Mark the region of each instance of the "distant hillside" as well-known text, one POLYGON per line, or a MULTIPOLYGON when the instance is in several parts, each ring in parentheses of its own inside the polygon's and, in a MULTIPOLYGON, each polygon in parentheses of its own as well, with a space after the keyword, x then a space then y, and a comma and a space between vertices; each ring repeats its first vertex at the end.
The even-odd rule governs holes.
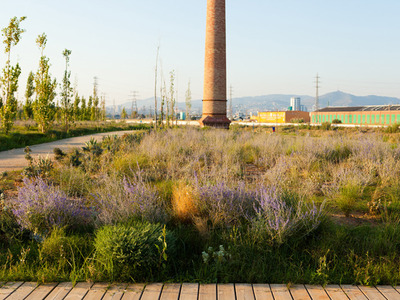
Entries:
MULTIPOLYGON (((238 111, 247 112, 253 112, 271 110, 285 110, 290 106, 290 97, 300 97, 302 104, 306 106, 312 112, 315 101, 315 97, 306 95, 280 94, 272 94, 260 96, 233 98, 232 104, 234 112, 238 111)), ((368 96, 357 96, 340 91, 336 91, 319 96, 319 103, 320 108, 328 106, 352 106, 375 105, 398 104, 400 103, 400 98, 388 97, 372 95, 368 96)), ((151 107, 154 111, 154 98, 150 98, 137 101, 139 112, 148 112, 151 107)), ((202 105, 202 100, 192 100, 192 110, 201 113, 202 105)), ((130 113, 132 104, 130 101, 116 107, 116 113, 119 113, 124 106, 128 113, 130 113)), ((179 110, 185 110, 185 103, 180 101, 177 105, 179 110)), ((107 113, 112 113, 113 109, 113 106, 107 106, 107 113)), ((160 104, 160 100, 158 100, 158 107, 160 104)))

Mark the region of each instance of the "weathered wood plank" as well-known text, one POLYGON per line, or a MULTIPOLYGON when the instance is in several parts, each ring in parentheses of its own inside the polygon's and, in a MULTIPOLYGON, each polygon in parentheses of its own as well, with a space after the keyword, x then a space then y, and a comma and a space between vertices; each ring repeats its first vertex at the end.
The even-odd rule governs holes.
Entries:
POLYGON ((143 292, 141 300, 150 300, 159 299, 163 285, 164 284, 157 283, 153 283, 146 286, 143 292))
POLYGON ((35 290, 38 285, 36 282, 26 282, 23 284, 10 295, 7 299, 12 300, 19 300, 23 299, 29 295, 33 290, 35 290))
POLYGON ((199 289, 199 300, 217 300, 217 285, 215 284, 200 284, 199 289))
MULTIPOLYGON (((145 285, 143 284, 132 284, 128 285, 124 294, 122 298, 124 300, 139 300, 142 294, 145 287, 145 285)), ((157 297, 156 299, 158 299, 157 297)))
POLYGON ((102 300, 121 300, 124 294, 126 287, 127 289, 128 284, 112 284, 107 291, 102 300))
POLYGON ((108 283, 104 283, 98 282, 100 283, 95 283, 90 289, 86 295, 84 299, 87 300, 97 300, 102 299, 102 298, 106 293, 109 286, 109 284, 108 283))
POLYGON ((255 300, 255 298, 253 290, 252 285, 248 284, 235 284, 236 298, 238 300, 255 300))
POLYGON ((88 292, 91 287, 92 287, 93 283, 87 282, 78 282, 67 295, 64 299, 67 300, 79 300, 83 299, 88 292))
POLYGON ((168 283, 170 284, 164 284, 164 287, 163 287, 161 296, 160 300, 178 300, 181 288, 181 285, 179 284, 174 284, 168 283))
POLYGON ((57 285, 57 283, 49 283, 45 284, 42 284, 37 287, 26 299, 27 300, 32 300, 45 299, 53 290, 57 285))
POLYGON ((292 300, 291 294, 290 294, 289 290, 286 285, 282 284, 272 284, 270 285, 273 296, 275 300, 292 300))
POLYGON ((326 292, 322 286, 312 285, 305 285, 308 292, 313 300, 328 300, 330 299, 326 292))
POLYGON ((22 282, 7 282, 4 286, 0 288, 0 300, 2 300, 9 296, 12 293, 19 287, 24 283, 22 282))
POLYGON ((349 299, 342 289, 339 285, 327 285, 326 287, 325 285, 325 290, 329 296, 332 300, 347 300, 349 299))
POLYGON ((363 300, 368 299, 360 290, 357 286, 349 285, 341 285, 341 287, 343 290, 351 300, 363 300))
POLYGON ((292 296, 294 300, 309 300, 311 299, 304 285, 291 285, 289 289, 292 296))
POLYGON ((400 295, 397 291, 396 289, 391 286, 387 286, 388 285, 384 286, 377 286, 377 289, 389 300, 400 299, 400 295))
POLYGON ((368 299, 385 300, 387 299, 374 287, 362 286, 358 286, 359 288, 364 294, 368 299))
POLYGON ((183 283, 182 286, 179 300, 197 300, 198 298, 199 289, 199 285, 197 284, 183 283))
POLYGON ((258 300, 273 300, 273 298, 271 290, 269 285, 267 284, 253 284, 253 290, 255 295, 255 299, 258 300))
POLYGON ((217 287, 217 299, 220 300, 230 300, 235 299, 235 291, 234 284, 218 284, 217 287))
POLYGON ((70 282, 63 282, 59 284, 53 289, 53 290, 46 298, 46 300, 60 300, 64 299, 67 294, 72 290, 72 283, 70 282))

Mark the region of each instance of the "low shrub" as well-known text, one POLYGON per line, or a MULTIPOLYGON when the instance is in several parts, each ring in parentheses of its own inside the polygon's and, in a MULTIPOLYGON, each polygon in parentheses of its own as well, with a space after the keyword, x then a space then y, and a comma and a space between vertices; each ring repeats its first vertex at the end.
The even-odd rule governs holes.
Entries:
POLYGON ((245 220, 247 216, 251 213, 254 203, 255 193, 246 189, 244 182, 240 182, 233 187, 231 187, 224 182, 220 182, 215 185, 208 185, 195 187, 197 195, 197 208, 201 218, 209 223, 214 227, 228 227, 228 228, 245 220))
POLYGON ((3 192, 0 189, 0 249, 3 244, 5 246, 12 242, 15 238, 19 236, 21 232, 20 227, 14 215, 10 206, 6 204, 4 199, 2 199, 3 192))
POLYGON ((322 130, 330 130, 331 128, 331 123, 329 122, 323 122, 320 127, 322 130))
POLYGON ((307 204, 291 195, 282 193, 272 187, 259 190, 254 207, 255 213, 255 217, 251 217, 250 222, 250 231, 252 232, 254 240, 263 243, 280 245, 288 241, 289 237, 297 239, 307 235, 316 230, 325 216, 323 203, 319 208, 314 204, 307 204))
POLYGON ((94 240, 96 258, 106 274, 108 274, 112 280, 123 280, 144 281, 150 278, 154 278, 168 259, 167 253, 173 253, 175 248, 175 241, 174 237, 170 231, 163 231, 163 225, 137 222, 130 225, 108 225, 103 227, 96 232, 95 241, 94 240))
POLYGON ((398 123, 394 123, 396 124, 393 124, 389 126, 385 129, 385 133, 398 133, 400 130, 400 124, 398 123))
POLYGON ((25 178, 23 182, 25 185, 18 190, 18 195, 14 202, 15 203, 13 211, 19 224, 24 228, 38 234, 45 235, 51 231, 55 227, 61 228, 64 227, 68 230, 79 231, 85 231, 90 229, 94 223, 94 211, 85 206, 84 200, 80 199, 71 199, 59 188, 48 183, 40 177, 29 179, 25 178))
POLYGON ((98 219, 101 224, 112 224, 128 222, 132 219, 156 223, 159 222, 166 222, 167 216, 164 202, 159 196, 156 190, 142 180, 139 175, 136 179, 125 178, 122 180, 106 176, 101 179, 95 193, 93 193, 94 204, 99 208, 99 212, 98 219))

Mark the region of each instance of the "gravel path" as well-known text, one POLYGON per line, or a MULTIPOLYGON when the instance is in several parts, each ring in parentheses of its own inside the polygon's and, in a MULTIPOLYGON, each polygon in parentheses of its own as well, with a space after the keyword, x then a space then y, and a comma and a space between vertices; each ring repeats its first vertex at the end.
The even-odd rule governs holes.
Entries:
MULTIPOLYGON (((84 144, 92 138, 94 138, 100 142, 104 136, 115 135, 121 136, 127 133, 132 133, 138 131, 117 131, 113 132, 101 133, 78 137, 69 138, 48 143, 41 144, 30 146, 32 152, 31 154, 33 158, 37 158, 39 155, 43 157, 49 156, 50 158, 54 158, 53 149, 58 147, 64 151, 74 148, 84 146, 84 144)), ((28 166, 27 160, 25 158, 24 147, 16 149, 5 151, 0 152, 0 172, 18 170, 22 169, 28 166)))

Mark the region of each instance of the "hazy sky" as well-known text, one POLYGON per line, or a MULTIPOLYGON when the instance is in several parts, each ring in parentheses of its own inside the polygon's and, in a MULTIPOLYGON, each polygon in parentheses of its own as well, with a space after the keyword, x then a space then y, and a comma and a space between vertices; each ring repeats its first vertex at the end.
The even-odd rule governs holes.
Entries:
MULTIPOLYGON (((314 78, 317 72, 321 75, 321 94, 339 90, 359 95, 373 94, 400 97, 400 0, 227 0, 227 43, 228 85, 233 85, 234 97, 281 93, 315 95, 314 78)), ((40 53, 35 43, 37 35, 45 32, 49 38, 45 53, 50 59, 52 75, 61 82, 64 68, 63 49, 72 49, 71 66, 73 81, 77 81, 79 94, 86 96, 91 94, 94 76, 98 77, 99 91, 106 94, 108 104, 126 102, 130 97, 131 91, 138 91, 140 99, 154 96, 154 72, 157 45, 160 44, 160 56, 163 71, 167 84, 170 70, 176 70, 179 101, 184 101, 184 94, 190 79, 194 99, 202 99, 206 7, 206 0, 1 0, 0 27, 5 28, 12 16, 28 16, 21 26, 26 29, 19 45, 12 50, 13 64, 18 60, 22 68, 19 95, 23 96, 28 72, 37 70, 40 53)), ((0 67, 5 64, 4 46, 0 45, 0 67)))

